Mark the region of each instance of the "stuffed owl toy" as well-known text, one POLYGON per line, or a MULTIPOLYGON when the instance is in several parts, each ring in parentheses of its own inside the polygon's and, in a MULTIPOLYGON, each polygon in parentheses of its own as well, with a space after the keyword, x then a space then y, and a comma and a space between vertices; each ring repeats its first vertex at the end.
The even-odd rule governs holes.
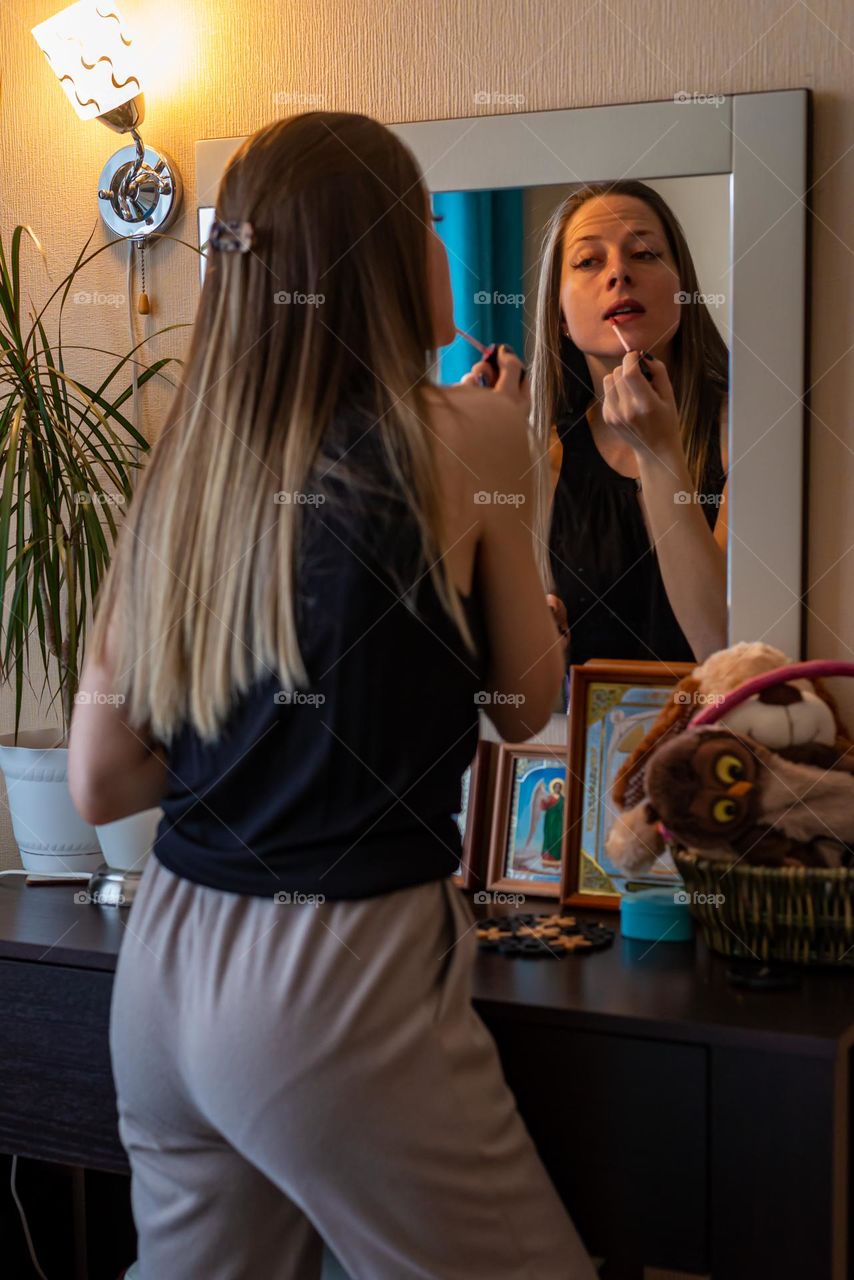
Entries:
POLYGON ((854 841, 854 767, 824 768, 792 761, 756 742, 726 729, 702 726, 663 743, 650 758, 646 771, 646 789, 650 812, 679 843, 690 848, 743 858, 749 864, 842 865, 848 844, 854 841))
MULTIPOLYGON (((655 724, 618 773, 612 789, 613 819, 605 841, 610 861, 630 873, 644 870, 664 854, 667 845, 662 825, 679 834, 658 812, 647 788, 652 762, 668 746, 685 736, 694 740, 696 728, 711 721, 754 749, 753 762, 773 769, 776 778, 787 777, 791 768, 799 765, 819 771, 854 772, 854 745, 819 677, 823 674, 852 674, 854 665, 823 662, 791 663, 782 652, 762 643, 740 643, 712 655, 674 688, 655 724)), ((777 820, 767 814, 758 822, 765 832, 750 857, 740 852, 748 861, 780 861, 791 852, 792 835, 778 832, 777 820)), ((812 853, 817 860, 834 861, 848 837, 838 836, 832 830, 812 833, 807 839, 817 841, 812 853)), ((738 789, 729 797, 739 809, 753 809, 757 801, 756 778, 733 779, 733 784, 750 781, 751 787, 738 789), (738 798, 740 789, 750 801, 738 798)), ((686 740, 685 751, 698 746, 686 740)), ((712 848, 715 842, 707 840, 703 847, 712 848)))

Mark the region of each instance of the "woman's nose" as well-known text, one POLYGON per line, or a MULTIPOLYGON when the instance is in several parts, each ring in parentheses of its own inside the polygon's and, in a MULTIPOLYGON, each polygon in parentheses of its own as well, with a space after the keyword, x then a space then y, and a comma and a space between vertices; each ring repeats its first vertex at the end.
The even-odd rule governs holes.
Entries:
POLYGON ((619 282, 630 283, 630 274, 627 268, 622 266, 613 268, 612 267, 610 283, 615 283, 619 282))

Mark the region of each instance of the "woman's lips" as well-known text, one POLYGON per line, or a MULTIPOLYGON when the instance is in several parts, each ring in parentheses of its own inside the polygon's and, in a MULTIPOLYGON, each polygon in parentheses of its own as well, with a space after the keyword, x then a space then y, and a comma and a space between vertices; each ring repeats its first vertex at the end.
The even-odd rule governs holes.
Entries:
POLYGON ((645 312, 627 312, 625 313, 619 313, 609 317, 605 322, 609 325, 616 324, 621 325, 644 318, 645 312))

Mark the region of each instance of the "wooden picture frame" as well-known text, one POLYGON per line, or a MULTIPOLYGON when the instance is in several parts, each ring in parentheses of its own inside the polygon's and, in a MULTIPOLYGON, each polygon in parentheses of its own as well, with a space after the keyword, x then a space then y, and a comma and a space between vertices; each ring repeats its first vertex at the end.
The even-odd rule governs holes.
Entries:
POLYGON ((604 841, 615 811, 609 795, 617 770, 653 724, 674 686, 694 669, 693 663, 596 660, 571 668, 567 734, 568 815, 564 827, 560 899, 563 904, 618 911, 623 891, 651 887, 681 887, 681 880, 670 858, 659 860, 650 871, 630 877, 611 865, 604 853, 604 841))
POLYGON ((485 854, 488 842, 489 799, 493 781, 494 767, 495 743, 482 738, 478 743, 475 756, 463 775, 462 784, 462 808, 460 814, 456 815, 462 838, 462 857, 459 868, 451 877, 460 888, 468 890, 484 888, 485 854))
POLYGON ((520 744, 500 743, 498 749, 487 882, 487 889, 521 892, 527 896, 558 898, 561 884, 561 864, 567 792, 565 747, 561 744, 532 743, 520 744), (556 847, 548 829, 555 825, 559 821, 558 854, 553 872, 541 870, 541 874, 524 875, 524 871, 546 861, 547 847, 556 847), (532 848, 535 837, 544 844, 539 854, 532 848), (554 819, 548 820, 547 813, 554 808, 558 811, 554 819), (561 787, 554 785, 559 778, 561 787), (509 848, 512 840, 512 856, 509 848))

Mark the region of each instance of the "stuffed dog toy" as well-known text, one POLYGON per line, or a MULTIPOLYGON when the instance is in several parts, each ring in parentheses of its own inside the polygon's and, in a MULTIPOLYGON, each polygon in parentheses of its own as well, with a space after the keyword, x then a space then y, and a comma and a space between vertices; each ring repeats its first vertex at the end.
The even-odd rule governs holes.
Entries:
MULTIPOLYGON (((644 870, 665 853, 666 841, 662 824, 678 837, 680 831, 667 822, 648 792, 647 769, 665 746, 682 737, 692 719, 713 717, 727 698, 726 710, 715 722, 716 730, 726 730, 755 750, 767 773, 801 765, 818 773, 837 769, 849 775, 843 786, 852 786, 851 801, 854 805, 854 744, 821 680, 804 676, 785 677, 792 664, 783 652, 762 643, 741 643, 714 654, 676 685, 652 728, 620 770, 612 787, 612 798, 618 811, 606 839, 606 849, 613 862, 632 874, 644 870), (736 691, 755 679, 765 687, 739 700, 736 691), (770 674, 781 669, 779 682, 770 674)), ((720 852, 752 859, 743 850, 751 846, 755 862, 792 860, 795 838, 769 826, 764 817, 757 825, 773 833, 741 841, 742 853, 724 841, 715 846, 720 852)), ((828 826, 811 834, 805 842, 817 842, 804 858, 825 865, 844 860, 847 837, 834 829, 835 812, 828 826)), ((668 808, 663 780, 657 788, 657 801, 668 808)), ((684 753, 690 758, 698 744, 685 742, 684 753)), ((663 757, 674 766, 681 753, 663 757)))

